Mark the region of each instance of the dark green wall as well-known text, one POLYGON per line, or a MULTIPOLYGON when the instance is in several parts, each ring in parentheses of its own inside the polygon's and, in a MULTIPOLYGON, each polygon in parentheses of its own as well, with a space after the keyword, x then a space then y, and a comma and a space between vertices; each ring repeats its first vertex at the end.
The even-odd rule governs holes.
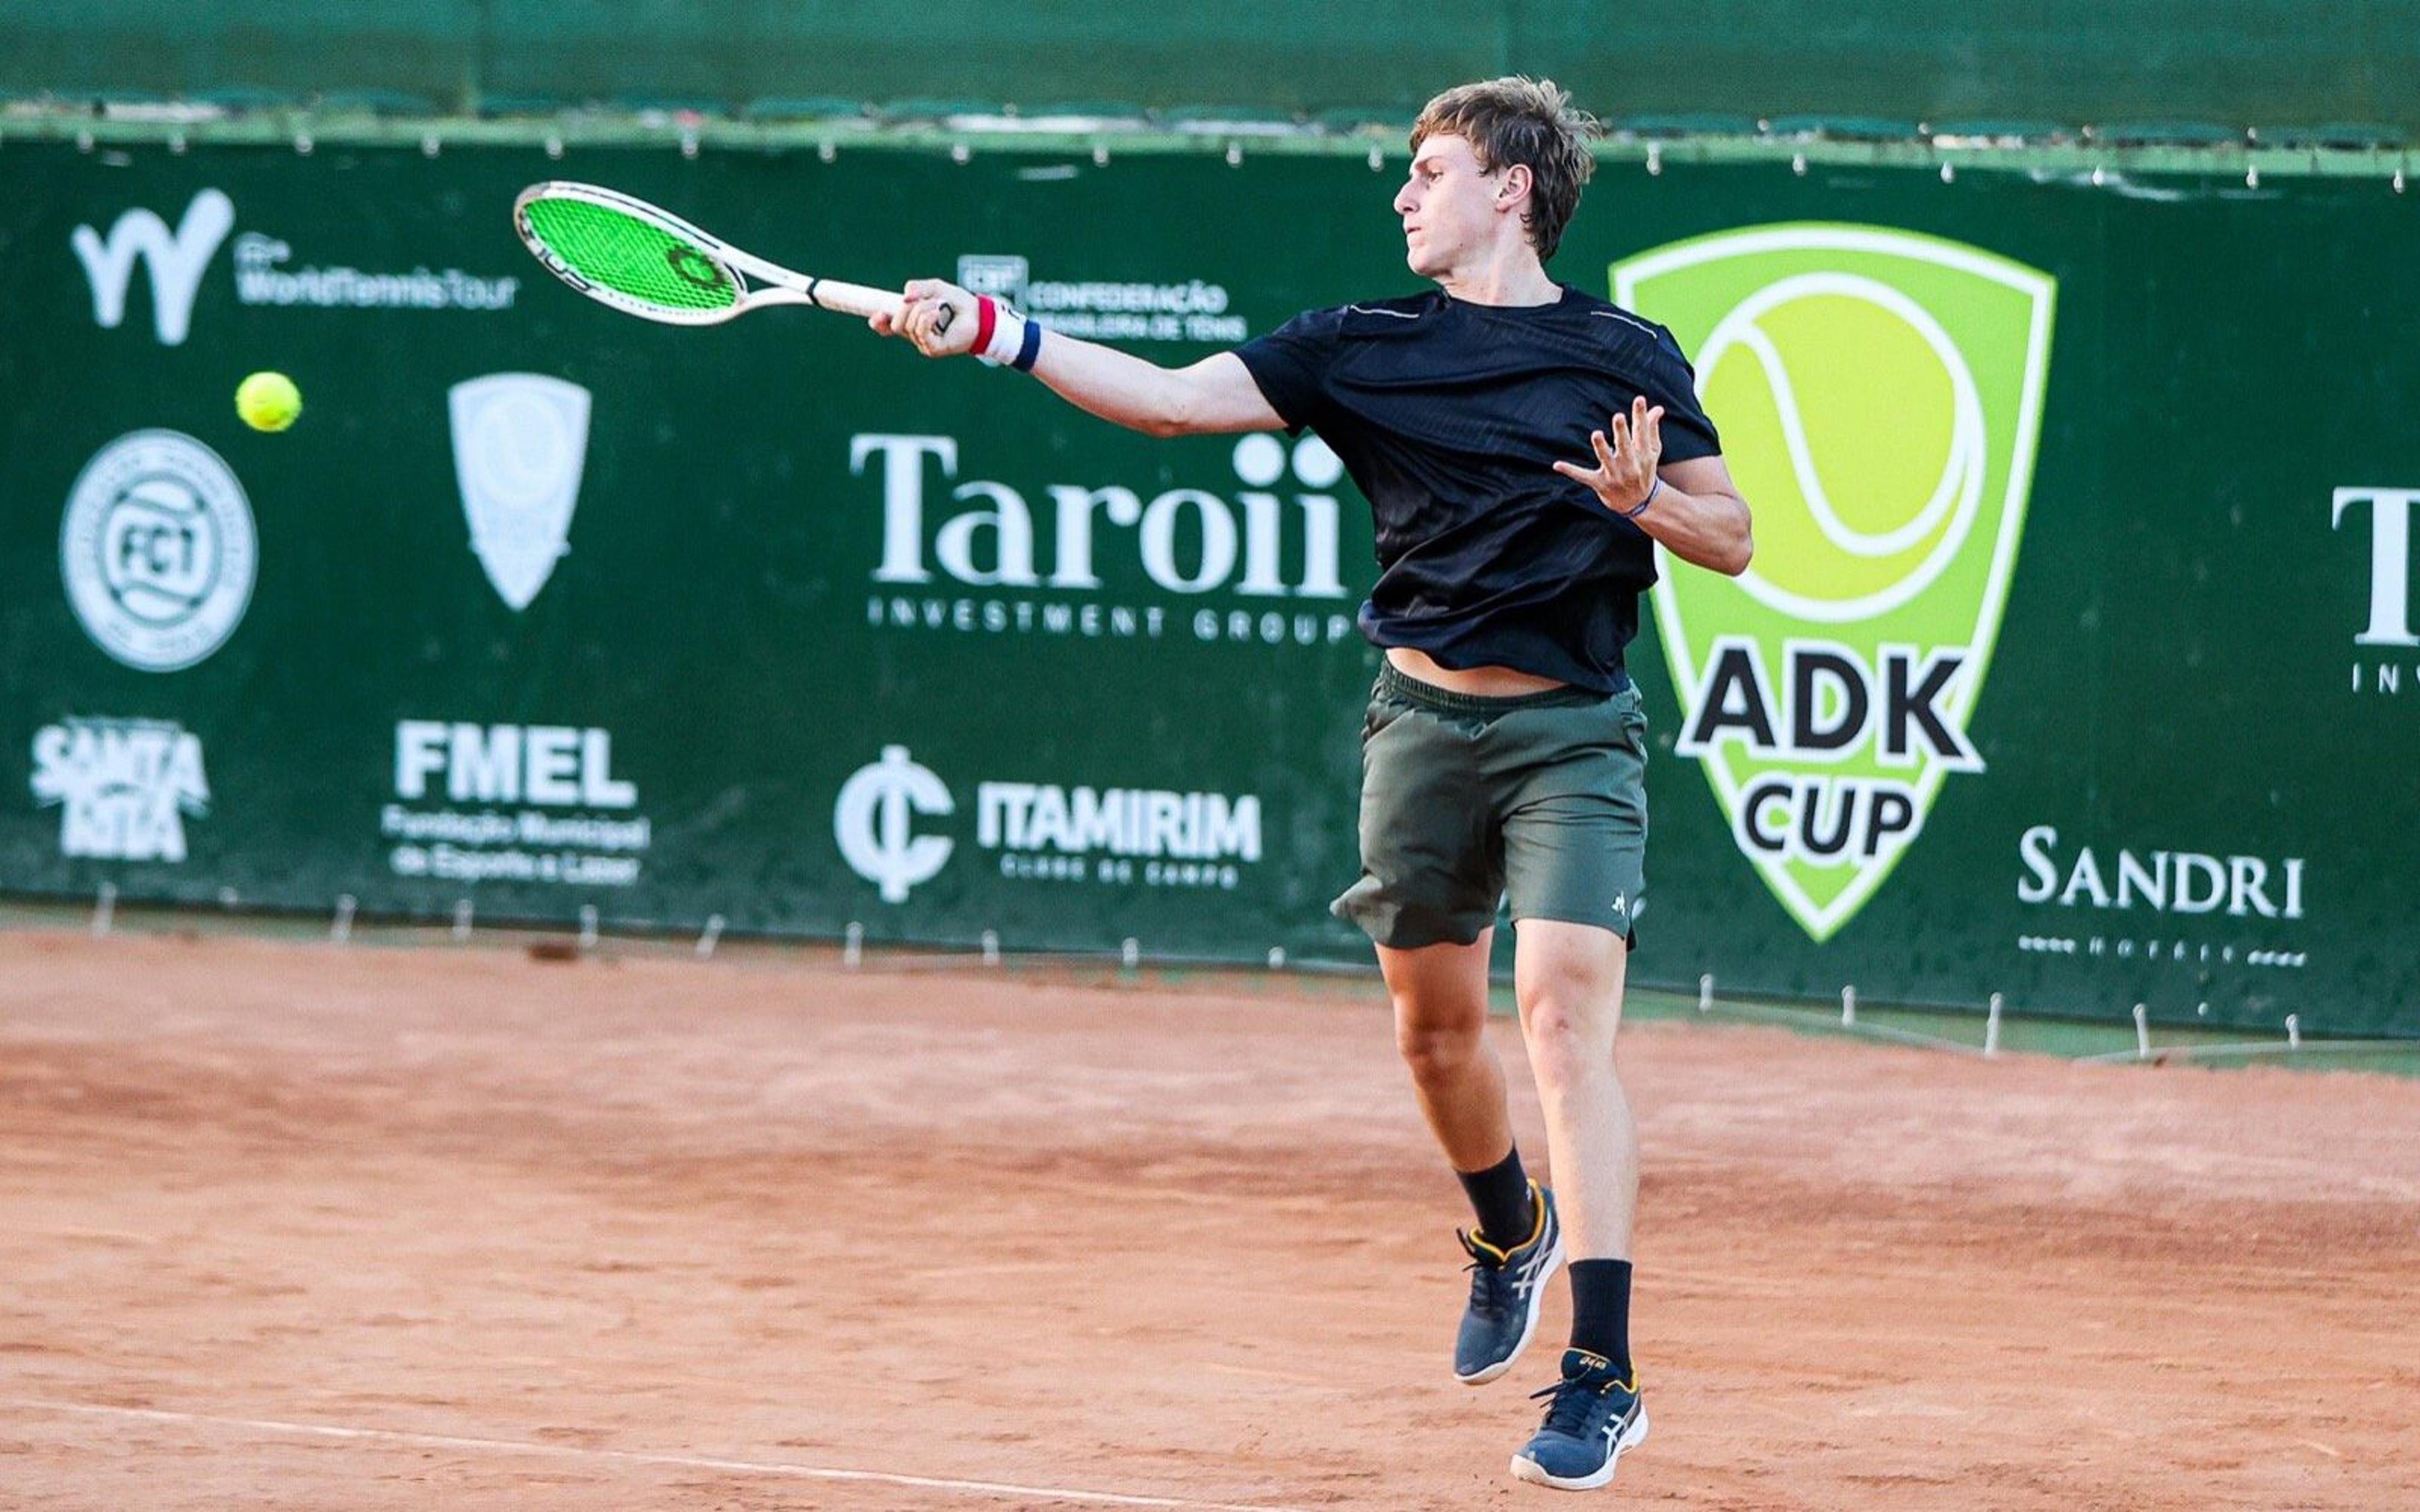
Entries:
MULTIPOLYGON (((782 310, 696 332, 628 320, 544 280, 508 228, 511 195, 534 178, 574 175, 658 199, 761 254, 874 284, 959 270, 961 255, 1024 258, 1026 302, 1164 363, 1189 361, 1311 306, 1412 289, 1387 202, 1395 179, 1350 158, 1137 159, 845 150, 841 155, 445 150, 9 147, 0 177, 0 887, 323 910, 349 892, 369 911, 441 917, 470 894, 483 914, 691 928, 717 912, 739 929, 964 942, 994 929, 1012 946, 1367 959, 1323 905, 1353 875, 1357 713, 1373 654, 1336 625, 1372 578, 1366 507, 1307 455, 1224 437, 1156 441, 1090 420, 1015 374, 923 361, 830 316, 782 310), (500 372, 568 379, 592 397, 567 553, 519 610, 472 548, 447 391, 500 372), (982 783, 1003 814, 1045 787, 1255 800, 1258 847, 1179 886, 1112 846, 985 832, 982 783), (223 641, 179 670, 130 666, 70 606, 78 579, 146 635, 225 610, 232 530, 175 478, 86 476, 128 435, 156 427, 208 446, 241 482, 258 548, 251 594, 223 641), (400 722, 568 730, 560 797, 398 791, 400 722), (141 265, 116 328, 102 330, 76 244, 132 246, 137 209, 209 233, 187 335, 163 344, 141 265), (555 879, 466 884, 416 874, 386 811, 647 823, 644 840, 598 830, 463 843, 466 853, 555 859, 555 879), (956 446, 955 476, 926 464, 918 582, 887 581, 881 436, 938 437, 956 446), (1001 503, 1004 486, 1032 511, 1037 583, 958 583, 943 566, 944 535, 997 572, 1000 529, 946 522, 1001 503), (1114 487, 1160 511, 1166 556, 1097 501, 1091 582, 1060 556, 1058 521, 1078 493, 1114 487), (308 409, 289 434, 254 434, 230 410, 237 379, 257 367, 292 373, 308 409), (125 837, 63 843, 74 805, 93 824, 174 813, 187 854, 129 860, 125 837), (937 778, 953 810, 928 811, 878 767, 892 746, 937 778), (851 790, 860 842, 904 870, 890 900, 840 844, 851 790), (1199 576, 1213 514, 1238 532, 1225 577, 1187 589, 1159 579, 1199 576), (1322 592, 1305 523, 1334 518, 1340 581, 1322 592), (1272 593, 1252 590, 1254 514, 1276 526, 1272 593), (79 522, 122 525, 97 559, 79 522), (593 858, 639 861, 635 875, 600 881, 593 858), (910 846, 951 845, 920 880, 910 846), (1080 852, 1072 878, 1032 864, 1080 852)), ((2419 1031, 2420 655, 2374 638, 2374 506, 2334 507, 2339 488, 2419 486, 2420 210, 2376 181, 2056 180, 2007 173, 1674 166, 1600 175, 1554 266, 1602 292, 1615 265, 1693 237, 1806 224, 1935 239, 2041 273, 2056 289, 2029 484, 1991 497, 2022 507, 1992 649, 1963 725, 1982 769, 1950 772, 1873 895, 1818 938, 1750 864, 1698 760, 1673 748, 1692 688, 1675 686, 1667 622, 1633 656, 1653 721, 1652 903, 1637 970, 1646 980, 1967 1003, 2002 990, 2014 1007, 2275 1026, 2295 1011, 2306 1029, 2419 1031), (2288 861, 2301 878, 2296 918, 2114 903, 2120 853, 2258 859, 2279 905, 2288 861), (2029 902, 2024 836, 2046 825, 2059 896, 2029 902), (2071 873, 2087 845, 2114 895, 2104 909, 2071 873)), ((1790 347, 1806 401, 1851 405, 1824 468, 1931 444, 1919 425, 1894 426, 1872 352, 1790 347)), ((487 487, 531 496, 561 447, 531 410, 500 429, 487 487)), ((1776 574, 1801 501, 1776 486, 1755 500, 1776 574)), ((1646 288, 1638 303, 1700 346, 1705 304, 1646 288)), ((1686 635, 1768 634, 1696 591, 1686 635)), ((1761 453, 1750 404, 1715 409, 1744 474, 1761 453)), ((1978 334, 1968 355, 1986 389, 2010 393, 2006 352, 1978 334)), ((1908 283, 1964 343, 1961 293, 1908 283)), ((2015 447, 1994 398, 1985 412, 2001 481, 2015 447)))
POLYGON ((2265 0, 2200 5, 2169 0, 1981 6, 1885 0, 1649 8, 1519 0, 1443 8, 1378 0, 1131 10, 1063 1, 1009 8, 945 0, 917 8, 912 39, 896 7, 443 0, 404 7, 386 0, 224 8, 104 0, 70 7, 0 0, 0 91, 401 91, 448 110, 598 100, 690 100, 728 111, 777 97, 1015 102, 1123 101, 1156 107, 1218 103, 1301 113, 1363 106, 1401 114, 1453 81, 1516 70, 1556 76, 1608 118, 1699 112, 1776 118, 1802 113, 1933 122, 2010 117, 2069 124, 2186 121, 2273 128, 2352 122, 2420 127, 2420 3, 2396 0, 2314 7, 2265 0))

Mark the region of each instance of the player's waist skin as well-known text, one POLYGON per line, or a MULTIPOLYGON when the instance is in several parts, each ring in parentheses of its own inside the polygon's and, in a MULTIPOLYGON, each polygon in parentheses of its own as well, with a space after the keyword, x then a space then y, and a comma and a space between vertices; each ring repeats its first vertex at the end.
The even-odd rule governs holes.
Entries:
POLYGON ((1488 698, 1515 697, 1567 687, 1563 681, 1501 666, 1450 668, 1437 663, 1430 655, 1415 648, 1399 646, 1385 648, 1386 660, 1398 671, 1419 682, 1464 695, 1488 698))

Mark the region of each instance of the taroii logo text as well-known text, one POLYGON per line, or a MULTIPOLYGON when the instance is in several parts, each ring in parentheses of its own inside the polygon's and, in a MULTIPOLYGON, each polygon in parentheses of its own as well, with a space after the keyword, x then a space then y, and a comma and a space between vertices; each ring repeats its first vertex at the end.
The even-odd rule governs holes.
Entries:
POLYGON ((1947 775, 1984 769, 1968 733, 1998 633, 2030 489, 2050 347, 2055 284, 2049 275, 1966 245, 1885 228, 1811 224, 1755 227, 1669 244, 1612 267, 1615 301, 1666 324, 1697 358, 1700 394, 1722 428, 1729 466, 1757 513, 1758 558, 1741 578, 1667 569, 1654 589, 1655 614, 1685 716, 1676 751, 1699 759, 1741 848, 1777 899, 1815 941, 1828 939, 1871 897, 1917 837, 1947 775))
POLYGON ((61 806, 60 853, 67 856, 180 863, 188 857, 183 818, 207 816, 209 795, 199 739, 176 723, 156 720, 70 717, 38 732, 33 744, 32 793, 39 806, 61 806))
POLYGON ((215 452, 193 437, 166 429, 127 434, 109 443, 87 463, 71 488, 61 529, 60 569, 70 605, 89 637, 115 660, 140 671, 171 671, 194 665, 215 652, 233 633, 248 608, 256 571, 256 539, 249 502, 236 474, 215 452))
POLYGON ((1304 644, 1336 643, 1354 633, 1340 567, 1342 460, 1315 437, 1288 446, 1269 434, 1246 435, 1233 446, 1233 497, 1197 486, 1169 487, 1150 496, 1123 486, 1068 482, 1018 486, 988 478, 961 479, 961 444, 948 435, 861 434, 850 438, 851 472, 879 477, 883 545, 866 609, 876 628, 1304 644), (1122 602, 1098 596, 1138 587, 1138 577, 1156 588, 1155 601, 1122 602), (937 497, 936 476, 947 488, 945 507, 937 497))
POLYGON ((589 391, 566 380, 527 373, 498 373, 455 384, 447 394, 457 478, 469 525, 472 548, 500 596, 518 613, 535 597, 567 549, 567 536, 584 468, 591 406, 589 391))
MULTIPOLYGON (((87 275, 97 326, 115 330, 122 324, 137 261, 149 271, 154 332, 162 345, 180 346, 188 336, 201 279, 235 224, 233 201, 216 187, 195 193, 172 233, 161 214, 143 207, 119 213, 104 236, 86 224, 73 228, 70 244, 87 275)), ((371 272, 347 266, 284 267, 293 249, 278 239, 249 232, 236 239, 236 300, 245 306, 498 311, 511 308, 520 281, 517 277, 479 278, 454 268, 416 267, 407 272, 371 272)))
MULTIPOLYGON (((1257 795, 985 779, 976 785, 973 846, 994 857, 998 875, 1017 883, 1136 885, 1152 888, 1235 889, 1241 866, 1259 862, 1264 852, 1261 804, 1257 795)), ((939 775, 913 760, 904 746, 892 745, 845 781, 834 808, 834 840, 853 871, 876 886, 885 903, 905 903, 913 888, 938 875, 958 847, 947 835, 913 832, 919 818, 942 819, 957 813, 955 795, 939 775)))
MULTIPOLYGON (((2420 503, 2420 488, 2346 486, 2333 490, 2331 526, 2340 531, 2357 530, 2366 515, 2369 543, 2366 624, 2351 639, 2363 650, 2351 669, 2351 691, 2398 694, 2406 687, 2406 666, 2392 656, 2420 646, 2420 635, 2414 632, 2412 593, 2412 528, 2415 503, 2420 503)), ((2420 693, 2420 664, 2410 668, 2412 690, 2420 693)))

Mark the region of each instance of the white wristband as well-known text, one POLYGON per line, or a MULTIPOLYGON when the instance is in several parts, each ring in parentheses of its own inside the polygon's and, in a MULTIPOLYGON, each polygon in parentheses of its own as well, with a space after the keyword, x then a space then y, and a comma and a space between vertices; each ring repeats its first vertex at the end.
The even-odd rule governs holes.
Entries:
POLYGON ((988 361, 1002 365, 1013 364, 1022 349, 1026 334, 1027 320, 1003 301, 992 301, 994 316, 990 339, 977 354, 988 361))

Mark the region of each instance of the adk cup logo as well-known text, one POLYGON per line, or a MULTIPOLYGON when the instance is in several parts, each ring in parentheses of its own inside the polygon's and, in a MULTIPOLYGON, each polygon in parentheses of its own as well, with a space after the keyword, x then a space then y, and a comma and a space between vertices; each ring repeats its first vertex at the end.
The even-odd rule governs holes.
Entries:
POLYGON ((207 445, 182 433, 163 429, 133 432, 111 442, 88 462, 71 489, 61 531, 60 565, 70 602, 86 632, 104 652, 127 667, 168 672, 191 666, 213 654, 232 634, 247 609, 256 572, 256 538, 248 499, 231 468, 207 445))
POLYGON ((1947 779, 1985 767, 1967 733, 1988 671, 2017 554, 2037 447, 2051 335, 2055 282, 2047 274, 1966 245, 1885 228, 1803 223, 1755 227, 1669 244, 1612 267, 1614 300, 1667 325, 1696 357, 1701 398, 1722 424, 1728 465, 1757 512, 1757 561, 1740 579, 1696 571, 1665 572, 1652 592, 1658 625, 1684 712, 1678 753, 1699 760, 1744 855, 1812 940, 1827 940, 1870 899, 1916 839, 1947 779))

